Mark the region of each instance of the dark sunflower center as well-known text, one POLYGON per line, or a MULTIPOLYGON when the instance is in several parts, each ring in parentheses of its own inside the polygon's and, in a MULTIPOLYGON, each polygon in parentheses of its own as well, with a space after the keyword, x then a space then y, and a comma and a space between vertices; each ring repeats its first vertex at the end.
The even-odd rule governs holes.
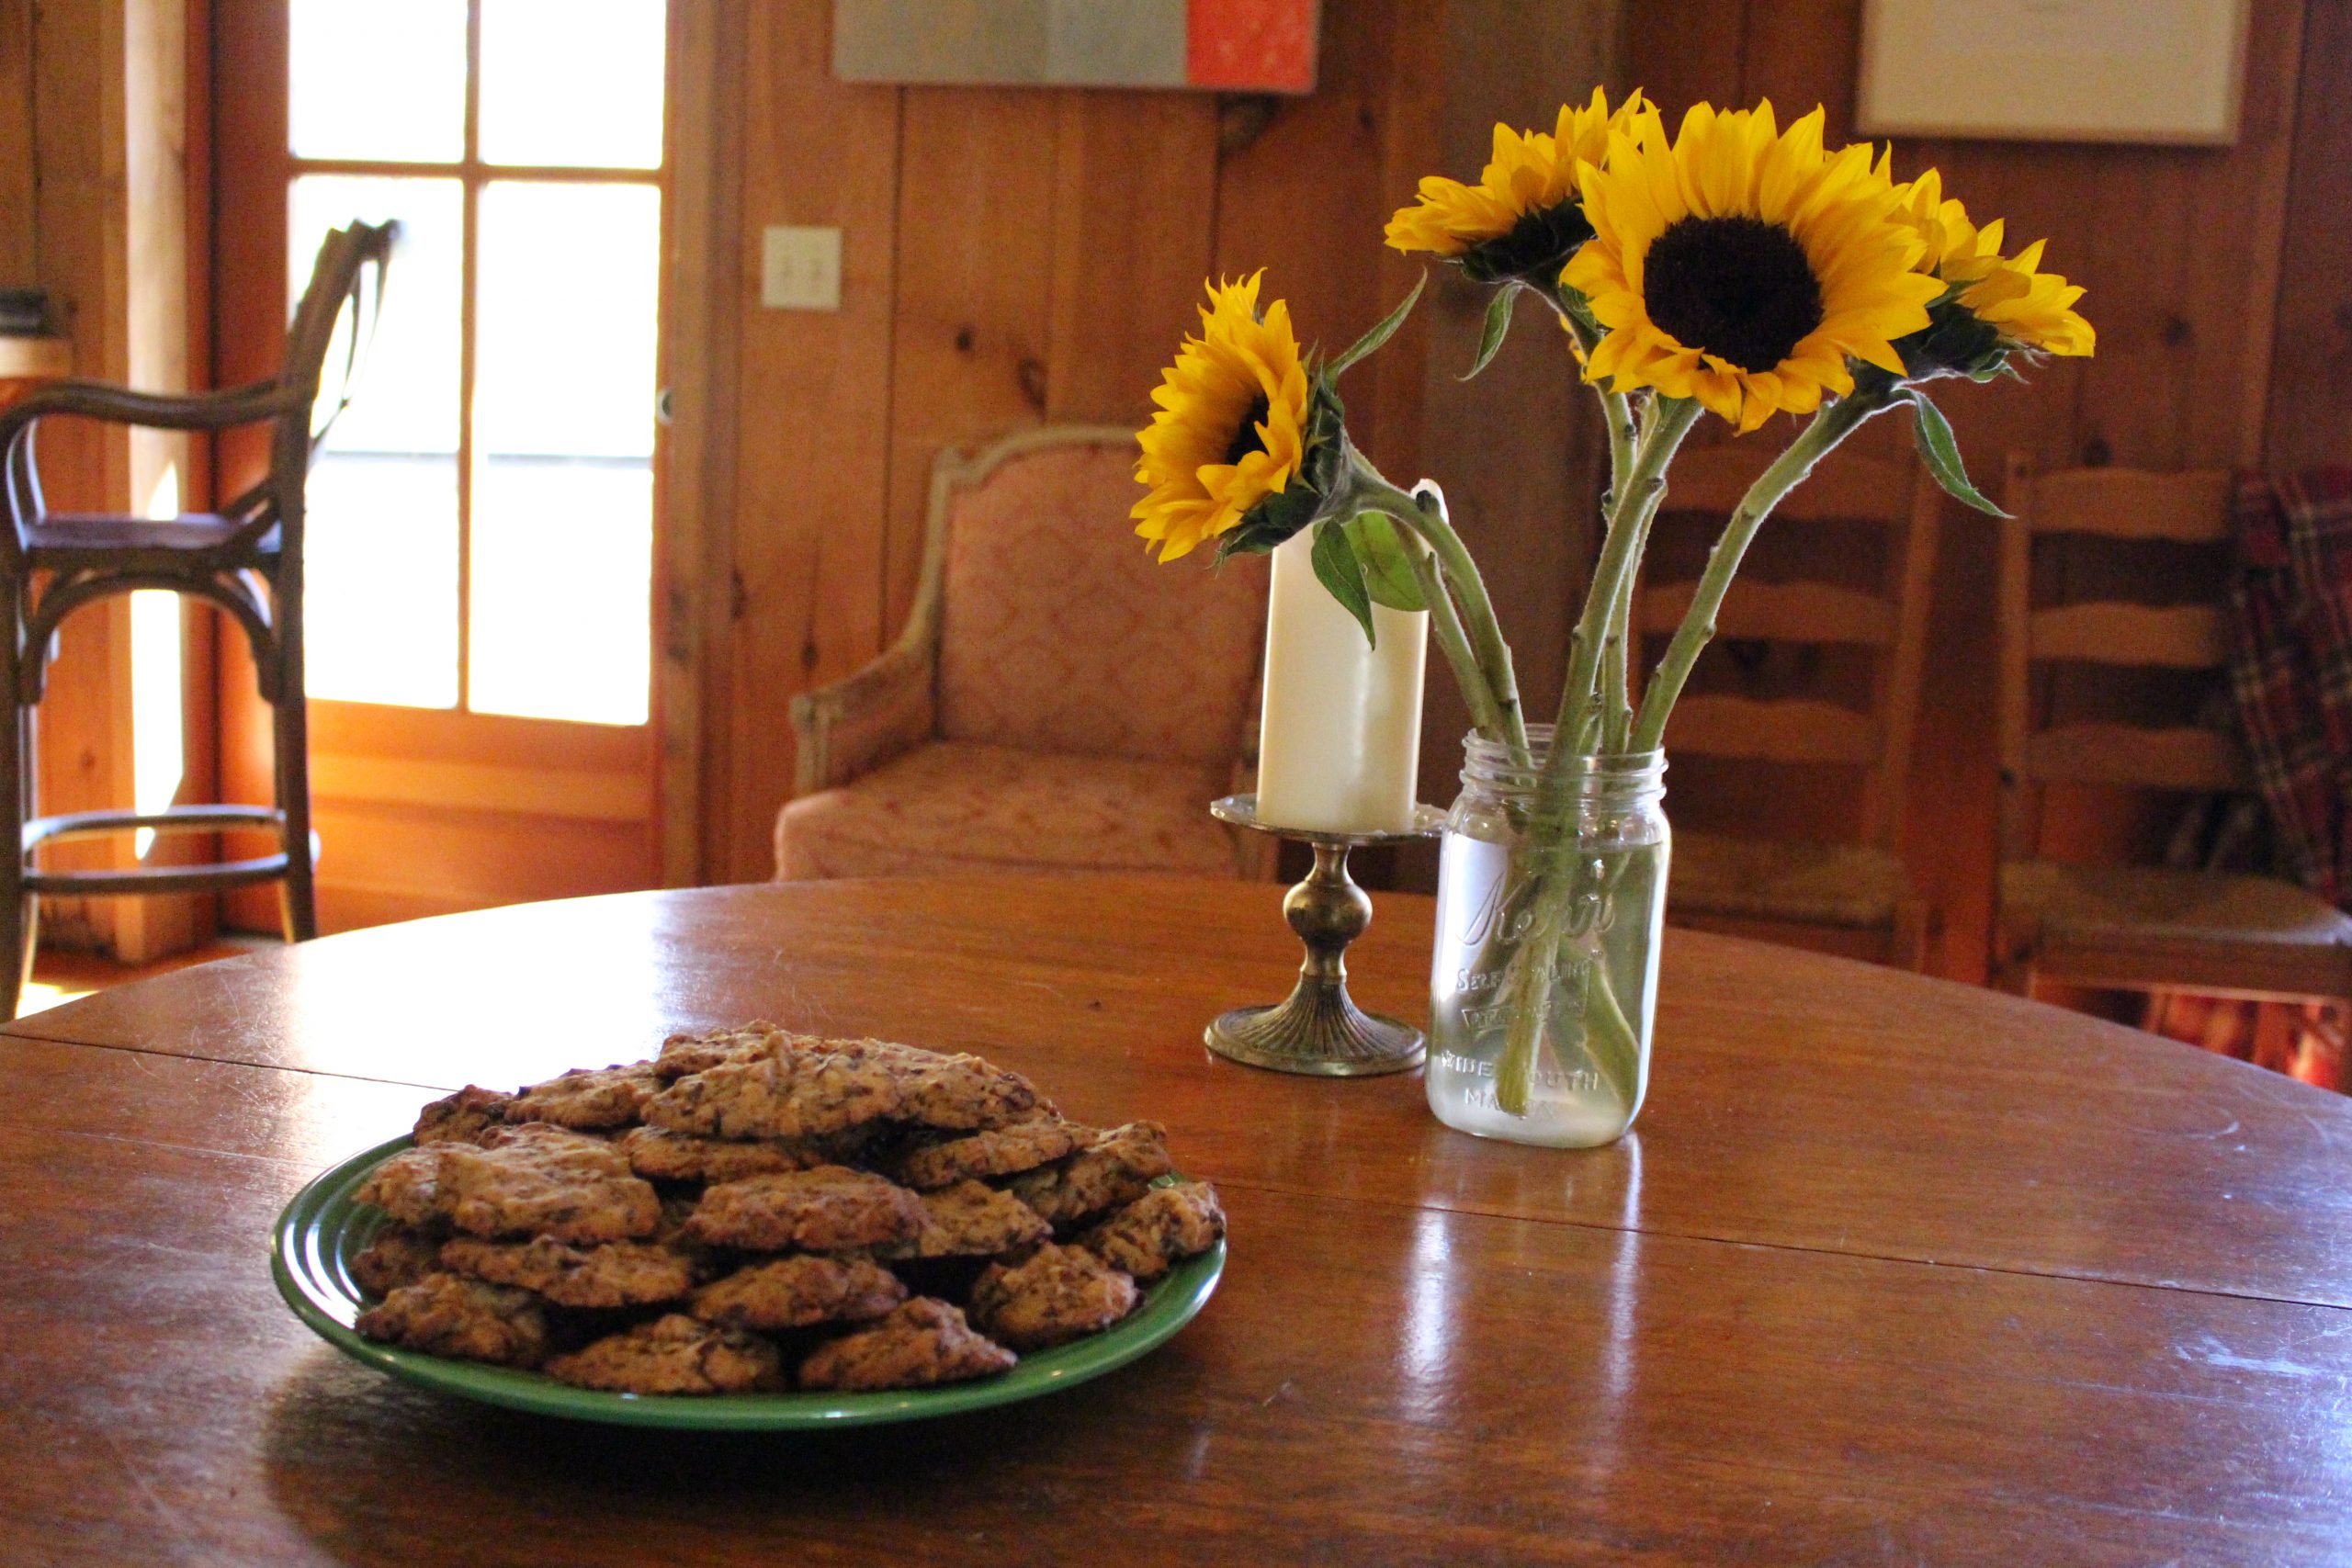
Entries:
POLYGON ((1685 218, 1671 225, 1652 243, 1644 264, 1643 292, 1650 320, 1686 346, 1713 354, 1749 372, 1770 371, 1823 321, 1822 293, 1804 248, 1785 229, 1752 217, 1685 218))
POLYGON ((1472 247, 1460 260, 1465 273, 1476 281, 1490 283, 1517 277, 1546 287, 1555 282, 1569 256, 1594 233, 1580 207, 1572 200, 1552 208, 1522 214, 1508 233, 1472 247))
POLYGON ((1257 427, 1270 416, 1270 400, 1261 393, 1254 397, 1222 459, 1225 466, 1238 465, 1246 456, 1267 450, 1257 427))

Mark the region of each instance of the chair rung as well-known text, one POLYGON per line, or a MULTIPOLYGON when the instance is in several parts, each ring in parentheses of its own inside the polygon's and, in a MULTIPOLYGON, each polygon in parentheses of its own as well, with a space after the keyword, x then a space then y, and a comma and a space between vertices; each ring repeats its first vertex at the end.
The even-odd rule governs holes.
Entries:
POLYGON ((35 818, 25 825, 22 841, 27 851, 42 844, 147 829, 164 835, 214 832, 240 828, 283 829, 283 814, 273 808, 261 807, 201 805, 178 807, 153 813, 99 811, 61 814, 35 818))
POLYGON ((288 856, 277 854, 209 865, 142 867, 115 870, 28 871, 23 881, 26 892, 43 895, 118 896, 204 892, 282 879, 287 872, 288 856))

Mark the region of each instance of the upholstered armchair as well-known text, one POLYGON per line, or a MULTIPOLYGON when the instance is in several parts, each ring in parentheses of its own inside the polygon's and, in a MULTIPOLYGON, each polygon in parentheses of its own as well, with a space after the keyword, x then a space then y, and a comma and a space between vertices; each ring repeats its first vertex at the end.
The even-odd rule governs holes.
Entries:
POLYGON ((889 650, 847 679, 797 697, 790 709, 798 750, 795 796, 780 812, 775 833, 778 880, 1012 870, 1160 872, 1243 877, 1271 873, 1262 840, 1216 822, 1206 809, 1214 796, 1250 786, 1266 589, 1263 559, 1244 558, 1217 568, 1155 565, 1125 520, 1135 495, 1131 430, 1062 426, 1016 434, 970 457, 944 452, 933 468, 924 560, 910 618, 889 650))

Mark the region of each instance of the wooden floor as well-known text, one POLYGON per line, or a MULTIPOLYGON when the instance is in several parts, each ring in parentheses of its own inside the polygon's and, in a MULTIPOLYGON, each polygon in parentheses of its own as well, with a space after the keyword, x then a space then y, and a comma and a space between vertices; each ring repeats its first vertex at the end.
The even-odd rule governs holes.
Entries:
POLYGON ((20 1018, 111 987, 274 944, 274 938, 231 936, 141 965, 126 965, 102 954, 65 950, 45 950, 37 955, 32 982, 26 988, 18 1010, 20 1018))

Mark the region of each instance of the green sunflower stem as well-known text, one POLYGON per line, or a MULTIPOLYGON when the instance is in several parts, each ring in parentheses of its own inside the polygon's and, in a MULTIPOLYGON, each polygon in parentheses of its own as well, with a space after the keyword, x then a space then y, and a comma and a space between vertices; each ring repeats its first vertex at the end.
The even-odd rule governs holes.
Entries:
POLYGON ((1511 656, 1481 577, 1466 547, 1453 529, 1441 491, 1425 480, 1408 494, 1388 481, 1360 455, 1351 451, 1343 507, 1381 512, 1407 528, 1430 553, 1443 592, 1433 597, 1423 587, 1432 613, 1432 627, 1455 672, 1482 732, 1508 747, 1514 759, 1525 763, 1531 753, 1511 656), (1449 617, 1467 648, 1466 665, 1447 646, 1449 617))
POLYGON ((1503 715, 1471 649, 1455 605, 1430 551, 1415 542, 1406 546, 1408 563, 1430 613, 1432 636, 1451 667, 1472 714, 1474 726, 1482 736, 1498 744, 1507 744, 1503 715))
POLYGON ((1588 723, 1596 717, 1597 678, 1611 620, 1637 562, 1635 551, 1642 538, 1638 519, 1663 498, 1666 469, 1702 410, 1694 400, 1659 400, 1631 462, 1625 482, 1613 492, 1602 546, 1582 614, 1572 635, 1569 665, 1555 734, 1555 748, 1544 772, 1547 786, 1564 778, 1567 757, 1579 754, 1588 723))
POLYGON ((1751 542, 1778 502, 1807 477, 1825 456, 1862 423, 1889 405, 1884 398, 1858 393, 1824 407, 1749 489, 1731 516, 1713 549, 1691 602, 1648 686, 1625 749, 1636 752, 1656 750, 1662 742, 1668 716, 1698 658, 1715 632, 1715 616, 1751 542))

